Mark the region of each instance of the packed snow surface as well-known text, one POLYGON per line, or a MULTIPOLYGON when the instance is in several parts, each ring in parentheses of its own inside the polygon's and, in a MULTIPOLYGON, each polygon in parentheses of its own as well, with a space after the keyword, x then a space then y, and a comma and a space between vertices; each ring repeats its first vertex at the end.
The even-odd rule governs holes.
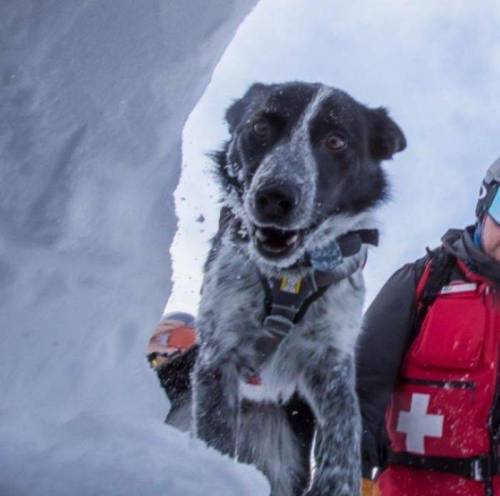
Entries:
POLYGON ((218 59, 256 0, 193 0, 185 1, 137 0, 3 0, 0 4, 0 312, 1 341, 0 356, 0 496, 117 495, 268 495, 267 483, 255 469, 235 463, 182 434, 162 425, 168 404, 145 361, 144 350, 170 289, 169 247, 176 225, 172 193, 177 183, 181 160, 181 133, 185 120, 204 90, 218 59))

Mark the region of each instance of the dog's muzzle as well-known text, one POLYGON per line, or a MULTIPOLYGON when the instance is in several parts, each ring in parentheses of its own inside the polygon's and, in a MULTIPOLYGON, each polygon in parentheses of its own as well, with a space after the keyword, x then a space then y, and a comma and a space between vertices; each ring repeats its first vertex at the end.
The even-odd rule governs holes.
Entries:
POLYGON ((258 251, 266 258, 280 258, 293 252, 299 244, 302 237, 302 231, 286 229, 293 222, 298 212, 301 198, 300 190, 293 184, 282 181, 269 183, 261 187, 255 192, 252 204, 253 216, 256 222, 252 235, 258 251))

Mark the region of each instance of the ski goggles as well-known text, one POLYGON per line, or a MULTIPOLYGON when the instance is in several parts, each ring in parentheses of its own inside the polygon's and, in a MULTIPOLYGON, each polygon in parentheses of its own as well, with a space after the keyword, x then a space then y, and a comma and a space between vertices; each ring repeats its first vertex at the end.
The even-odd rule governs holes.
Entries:
POLYGON ((193 326, 185 326, 180 320, 167 320, 162 321, 149 341, 147 352, 147 358, 151 366, 156 369, 161 365, 170 363, 194 347, 197 340, 196 332, 193 326))
POLYGON ((500 225, 500 185, 496 184, 493 189, 490 201, 488 202, 489 204, 486 209, 487 214, 498 224, 500 225))

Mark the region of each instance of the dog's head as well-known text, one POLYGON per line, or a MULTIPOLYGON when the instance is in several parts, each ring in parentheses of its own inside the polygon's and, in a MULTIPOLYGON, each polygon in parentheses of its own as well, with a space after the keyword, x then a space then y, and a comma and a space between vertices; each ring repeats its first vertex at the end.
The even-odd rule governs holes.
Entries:
POLYGON ((359 224, 359 219, 387 197, 387 182, 380 163, 406 147, 406 140, 401 130, 383 108, 371 109, 357 102, 345 92, 318 84, 294 82, 283 84, 255 84, 227 110, 226 117, 231 137, 222 151, 215 153, 219 177, 225 190, 225 200, 247 231, 250 239, 250 251, 257 260, 265 264, 278 267, 289 267, 302 258, 307 250, 318 248, 359 224))

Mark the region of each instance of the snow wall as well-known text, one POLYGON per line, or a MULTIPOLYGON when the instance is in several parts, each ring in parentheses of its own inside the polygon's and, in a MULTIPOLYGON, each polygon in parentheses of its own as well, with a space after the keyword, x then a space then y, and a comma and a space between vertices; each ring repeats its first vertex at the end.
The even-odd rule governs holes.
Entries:
POLYGON ((170 289, 170 265, 168 252, 176 224, 172 194, 177 184, 181 160, 181 132, 186 119, 208 83, 217 60, 256 0, 105 0, 1 0, 0 5, 0 387, 0 496, 115 495, 267 495, 267 484, 252 468, 235 464, 187 437, 161 424, 168 405, 143 357, 147 340, 158 319, 170 289))

